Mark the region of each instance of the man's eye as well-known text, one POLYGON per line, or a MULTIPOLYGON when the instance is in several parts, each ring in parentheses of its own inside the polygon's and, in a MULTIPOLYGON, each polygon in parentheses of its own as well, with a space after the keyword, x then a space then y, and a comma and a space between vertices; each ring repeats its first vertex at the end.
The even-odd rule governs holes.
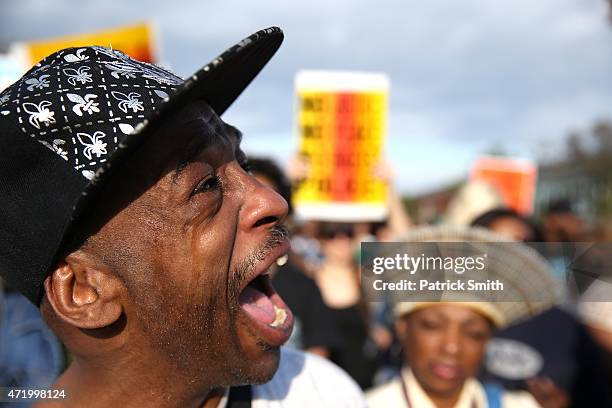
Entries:
POLYGON ((197 195, 196 194, 210 191, 219 189, 221 186, 221 179, 217 176, 213 176, 204 179, 198 184, 192 192, 191 196, 197 195))

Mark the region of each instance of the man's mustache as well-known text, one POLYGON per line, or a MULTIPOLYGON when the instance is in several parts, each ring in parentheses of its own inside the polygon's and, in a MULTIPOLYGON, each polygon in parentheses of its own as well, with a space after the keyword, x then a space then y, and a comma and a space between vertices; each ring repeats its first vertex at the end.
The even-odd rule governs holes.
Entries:
POLYGON ((247 269, 246 272, 251 272, 255 267, 256 263, 266 258, 273 249, 282 244, 289 238, 289 230, 283 225, 276 225, 269 230, 268 236, 262 247, 253 253, 246 262, 247 269))
POLYGON ((243 282, 253 271, 258 263, 265 259, 270 253, 274 249, 288 240, 289 236, 289 230, 283 225, 275 225, 268 231, 268 235, 262 246, 255 251, 236 267, 234 271, 230 276, 230 294, 236 299, 238 295, 243 282))

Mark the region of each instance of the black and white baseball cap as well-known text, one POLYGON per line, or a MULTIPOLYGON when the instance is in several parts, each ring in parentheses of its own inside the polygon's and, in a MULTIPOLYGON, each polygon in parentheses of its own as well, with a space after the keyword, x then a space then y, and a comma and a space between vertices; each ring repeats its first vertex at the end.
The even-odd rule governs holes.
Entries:
POLYGON ((45 58, 0 95, 0 275, 9 286, 19 291, 35 304, 39 304, 43 295, 43 282, 53 265, 70 228, 116 167, 133 153, 167 116, 191 101, 203 100, 220 116, 249 84, 274 54, 284 38, 280 28, 272 27, 253 34, 233 46, 185 80, 165 69, 133 59, 119 51, 97 46, 64 49, 45 58))

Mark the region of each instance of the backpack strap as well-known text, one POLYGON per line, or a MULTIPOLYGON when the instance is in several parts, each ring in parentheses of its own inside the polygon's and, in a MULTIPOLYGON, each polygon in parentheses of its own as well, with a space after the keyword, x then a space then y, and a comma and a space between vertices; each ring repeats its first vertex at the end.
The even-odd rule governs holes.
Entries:
POLYGON ((492 383, 485 383, 484 386, 486 396, 488 405, 489 408, 502 408, 502 404, 501 402, 503 390, 498 384, 492 383))
POLYGON ((252 387, 249 385, 243 386, 231 387, 228 398, 226 408, 251 408, 252 394, 252 387))

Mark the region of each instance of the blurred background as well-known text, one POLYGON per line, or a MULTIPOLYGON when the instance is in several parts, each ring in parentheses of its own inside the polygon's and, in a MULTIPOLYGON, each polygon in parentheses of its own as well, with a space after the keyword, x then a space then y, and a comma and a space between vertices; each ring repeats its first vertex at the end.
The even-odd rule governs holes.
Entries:
POLYGON ((249 153, 271 156, 285 166, 298 147, 295 126, 294 74, 304 68, 378 71, 387 73, 391 81, 386 157, 394 167, 398 192, 409 201, 412 215, 429 222, 447 205, 449 194, 467 177, 476 158, 483 153, 530 158, 540 166, 535 212, 545 207, 552 194, 578 195, 586 189, 593 198, 580 200, 579 210, 590 215, 599 206, 599 170, 594 162, 597 153, 610 155, 612 90, 612 28, 607 0, 543 0, 536 3, 526 0, 501 3, 480 0, 412 2, 396 1, 371 2, 356 0, 292 2, 208 1, 136 1, 124 2, 55 0, 0 1, 0 52, 8 52, 12 44, 106 30, 143 22, 150 23, 154 33, 153 48, 157 61, 186 77, 224 47, 260 28, 276 24, 285 30, 286 40, 276 56, 249 89, 225 115, 226 120, 239 126, 247 136, 244 145, 249 153))

